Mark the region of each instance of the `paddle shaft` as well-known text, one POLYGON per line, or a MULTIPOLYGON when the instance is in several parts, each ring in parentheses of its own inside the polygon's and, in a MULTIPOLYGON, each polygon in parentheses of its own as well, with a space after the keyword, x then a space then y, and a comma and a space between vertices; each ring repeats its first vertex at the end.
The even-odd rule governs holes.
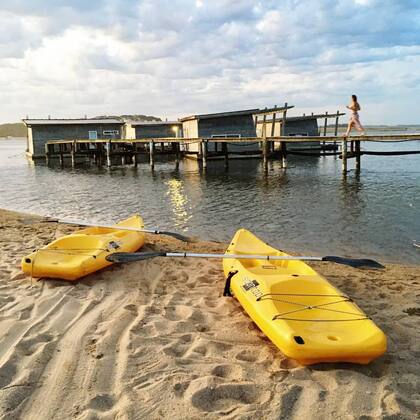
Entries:
POLYGON ((181 257, 204 258, 210 258, 233 259, 249 259, 268 260, 266 261, 275 260, 297 260, 318 261, 322 261, 322 257, 312 256, 278 256, 268 255, 228 254, 216 254, 212 253, 208 254, 204 253, 194 253, 184 252, 178 253, 166 252, 165 255, 167 257, 181 257))
POLYGON ((157 229, 149 229, 128 227, 120 225, 110 225, 97 223, 97 224, 92 223, 88 223, 81 221, 77 220, 55 219, 51 219, 47 222, 55 222, 82 226, 93 227, 98 227, 119 230, 138 232, 145 233, 160 235, 165 235, 170 236, 179 240, 186 242, 194 242, 195 240, 193 239, 178 233, 166 231, 162 231, 157 229))
POLYGON ((77 220, 72 220, 60 219, 56 221, 59 223, 76 225, 90 227, 97 227, 129 231, 147 233, 158 234, 161 232, 160 231, 156 229, 142 229, 138 228, 128 227, 117 225, 109 225, 97 223, 88 223, 77 220))
POLYGON ((129 262, 140 261, 156 257, 205 258, 236 259, 252 259, 270 261, 276 260, 279 261, 283 260, 294 261, 315 261, 332 262, 351 266, 355 268, 367 268, 382 269, 385 267, 376 261, 368 259, 354 259, 337 256, 310 256, 270 255, 248 254, 226 254, 204 253, 176 252, 169 252, 159 251, 157 252, 141 252, 137 253, 121 252, 114 253, 106 257, 108 261, 120 263, 129 262))

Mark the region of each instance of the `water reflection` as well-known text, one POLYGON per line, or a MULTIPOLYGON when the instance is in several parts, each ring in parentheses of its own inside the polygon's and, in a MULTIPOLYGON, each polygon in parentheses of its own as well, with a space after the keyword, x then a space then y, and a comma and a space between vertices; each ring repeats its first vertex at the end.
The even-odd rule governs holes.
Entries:
POLYGON ((287 169, 280 169, 280 161, 269 161, 268 177, 264 173, 261 160, 231 160, 227 171, 223 161, 209 161, 205 173, 197 161, 183 160, 177 172, 174 162, 156 162, 154 173, 147 162, 136 166, 116 166, 111 168, 90 166, 63 169, 29 165, 23 156, 16 157, 25 146, 24 142, 8 141, 0 144, 0 207, 59 217, 69 217, 94 221, 111 222, 121 219, 135 212, 141 213, 147 226, 184 231, 209 239, 228 241, 239 227, 249 228, 276 247, 318 254, 343 253, 356 256, 369 255, 414 262, 419 260, 419 251, 411 245, 414 238, 420 243, 420 156, 393 158, 391 167, 388 158, 362 157, 362 173, 357 174, 351 169, 346 178, 341 177, 341 161, 336 158, 289 156, 287 169))
POLYGON ((183 181, 174 178, 164 182, 168 188, 167 195, 170 199, 171 203, 171 209, 174 215, 173 219, 175 227, 188 228, 188 223, 192 216, 191 213, 191 208, 188 197, 185 192, 184 188, 183 181))

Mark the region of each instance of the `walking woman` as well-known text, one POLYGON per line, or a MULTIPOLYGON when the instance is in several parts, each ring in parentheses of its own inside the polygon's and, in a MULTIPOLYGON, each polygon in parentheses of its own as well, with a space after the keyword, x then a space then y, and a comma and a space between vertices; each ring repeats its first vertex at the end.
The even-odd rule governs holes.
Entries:
POLYGON ((352 111, 345 136, 347 137, 349 134, 353 126, 359 131, 362 132, 362 135, 365 135, 365 131, 359 120, 359 116, 358 112, 361 108, 357 100, 357 96, 352 94, 351 99, 352 97, 351 104, 347 106, 346 107, 352 111))

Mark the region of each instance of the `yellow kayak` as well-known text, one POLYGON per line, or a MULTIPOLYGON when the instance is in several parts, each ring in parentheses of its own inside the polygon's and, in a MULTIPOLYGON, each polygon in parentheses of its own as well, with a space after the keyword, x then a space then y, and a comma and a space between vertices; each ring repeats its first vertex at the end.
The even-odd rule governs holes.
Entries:
MULTIPOLYGON (((46 246, 22 258, 21 267, 25 273, 38 278, 42 277, 57 278, 68 280, 76 280, 112 264, 104 258, 112 253, 124 251, 133 252, 141 248, 145 240, 145 234, 140 232, 100 227, 90 227, 58 239, 46 246)), ((143 220, 139 215, 135 215, 114 225, 116 226, 141 229, 144 227, 143 220)))
MULTIPOLYGON (((225 276, 229 278, 231 291, 254 322, 286 356, 306 365, 324 362, 348 362, 366 364, 383 354, 386 350, 386 336, 362 310, 347 296, 334 287, 324 278, 302 261, 241 259, 224 259, 223 264, 225 276)), ((230 254, 242 254, 280 256, 288 255, 269 246, 245 229, 239 229, 225 253, 230 254)))

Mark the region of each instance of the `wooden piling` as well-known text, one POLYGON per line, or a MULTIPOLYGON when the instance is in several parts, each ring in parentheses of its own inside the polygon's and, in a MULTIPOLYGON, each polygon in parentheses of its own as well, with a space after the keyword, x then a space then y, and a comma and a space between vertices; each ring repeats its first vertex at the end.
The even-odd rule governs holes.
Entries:
POLYGON ((108 167, 111 167, 112 162, 111 159, 111 147, 112 145, 110 139, 107 143, 107 148, 106 152, 107 164, 108 167))
POLYGON ((59 144, 59 159, 60 167, 63 168, 64 166, 64 162, 63 149, 62 144, 59 144))
POLYGON ((335 119, 335 123, 334 134, 336 137, 338 134, 338 129, 339 117, 340 113, 338 109, 337 112, 337 114, 335 119))
POLYGON ((343 173, 347 173, 347 141, 348 140, 344 139, 342 141, 342 171, 343 173))
POLYGON ((272 118, 271 135, 271 137, 274 137, 275 135, 275 124, 276 116, 276 112, 274 112, 272 118))
POLYGON ((281 161, 281 167, 284 169, 286 169, 287 165, 287 143, 283 141, 283 142, 280 143, 281 161))
MULTIPOLYGON (((271 137, 274 137, 275 135, 275 128, 276 112, 274 112, 272 118, 271 135, 271 137)), ((270 152, 274 152, 274 148, 275 142, 270 142, 270 152)))
POLYGON ((262 135, 263 140, 262 145, 263 165, 264 171, 265 173, 268 172, 268 165, 267 146, 266 126, 266 114, 263 115, 262 135))
MULTIPOLYGON (((329 117, 325 117, 324 122, 323 135, 326 136, 327 134, 327 128, 328 118, 329 117)), ((328 112, 326 112, 325 115, 327 116, 328 114, 328 112)), ((324 143, 325 145, 325 142, 324 143)))
POLYGON ((265 137, 263 140, 263 146, 262 150, 263 156, 263 164, 264 172, 267 172, 268 170, 268 165, 267 148, 267 141, 265 137))
POLYGON ((177 171, 179 169, 180 161, 180 144, 178 143, 174 143, 175 147, 175 165, 177 171))
POLYGON ((356 162, 356 166, 355 170, 360 173, 361 167, 361 156, 360 151, 361 153, 361 148, 360 141, 356 141, 355 144, 356 162))
POLYGON ((152 171, 154 168, 154 160, 155 144, 153 140, 149 142, 149 152, 150 164, 152 171))
POLYGON ((226 169, 229 165, 228 147, 228 144, 225 142, 223 142, 222 145, 222 151, 224 155, 224 165, 226 169))
POLYGON ((101 143, 100 142, 97 146, 98 151, 97 154, 97 165, 98 167, 102 166, 103 152, 103 144, 101 143))
POLYGON ((202 160, 203 168, 206 168, 207 166, 207 141, 203 141, 201 142, 201 146, 202 160))
POLYGON ((288 104, 287 101, 284 105, 284 109, 285 108, 283 111, 282 120, 281 132, 281 136, 285 136, 286 121, 287 109, 288 104))
MULTIPOLYGON (((335 120, 334 135, 335 136, 339 135, 338 134, 338 126, 340 113, 338 109, 337 112, 335 120)), ((336 141, 333 142, 334 146, 336 146, 336 141)))
MULTIPOLYGON (((280 148, 281 164, 282 168, 286 168, 287 164, 287 145, 284 141, 280 142, 280 148)), ((285 136, 286 121, 287 105, 287 101, 284 106, 285 108, 283 112, 283 115, 281 129, 280 136, 285 136)))
POLYGON ((75 166, 75 157, 77 150, 77 142, 75 141, 73 141, 71 145, 71 165, 73 169, 75 166))
POLYGON ((137 167, 138 163, 137 146, 137 144, 135 143, 133 143, 133 157, 132 161, 133 167, 137 167))
POLYGON ((44 146, 45 156, 45 162, 46 166, 49 166, 49 146, 51 146, 47 143, 46 142, 44 146))

